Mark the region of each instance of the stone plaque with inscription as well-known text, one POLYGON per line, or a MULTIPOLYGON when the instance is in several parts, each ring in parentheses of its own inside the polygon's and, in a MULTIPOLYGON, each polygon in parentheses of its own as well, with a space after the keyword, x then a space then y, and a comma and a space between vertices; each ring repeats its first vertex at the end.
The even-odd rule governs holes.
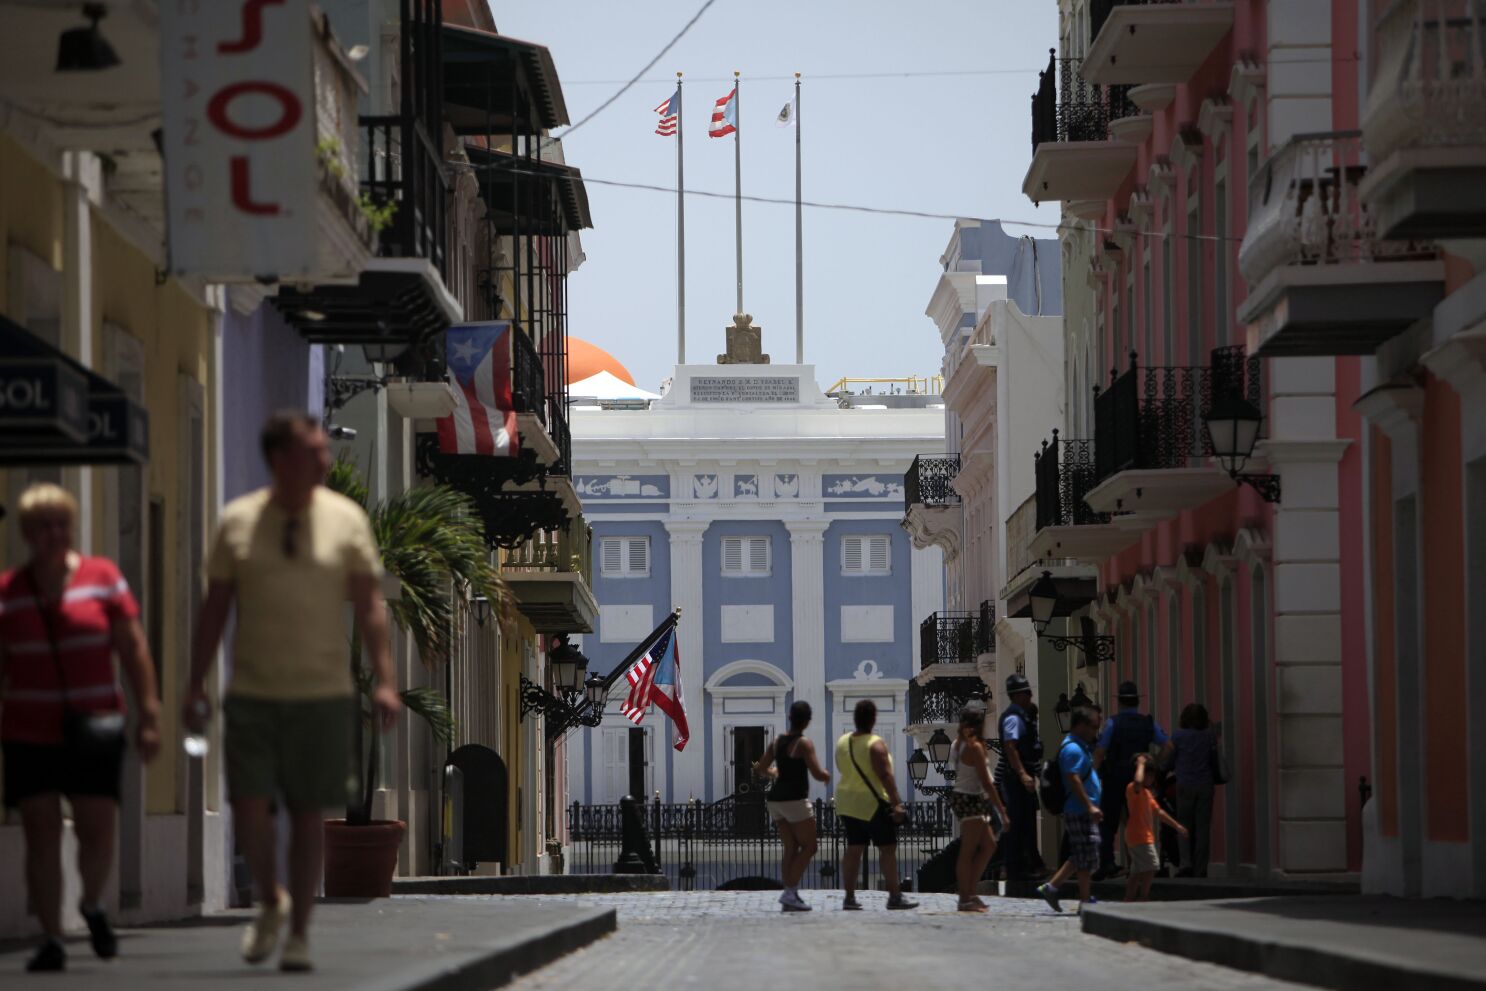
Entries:
POLYGON ((694 403, 799 403, 799 378, 795 376, 695 376, 690 379, 690 401, 694 403))

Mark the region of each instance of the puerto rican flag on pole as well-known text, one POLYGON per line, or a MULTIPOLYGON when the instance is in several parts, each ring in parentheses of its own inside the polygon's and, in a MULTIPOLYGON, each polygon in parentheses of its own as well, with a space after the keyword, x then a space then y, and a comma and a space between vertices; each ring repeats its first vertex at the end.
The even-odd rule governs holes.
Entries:
POLYGON ((630 687, 629 695, 620 707, 621 714, 637 725, 641 723, 653 702, 675 725, 675 750, 682 751, 689 739, 689 726, 680 682, 678 641, 673 626, 659 638, 649 652, 636 661, 625 675, 630 687))
POLYGON ((492 456, 514 456, 520 448, 511 393, 512 324, 507 320, 452 326, 446 333, 447 376, 456 396, 456 405, 452 414, 437 420, 440 452, 450 454, 468 454, 492 456))
POLYGON ((715 138, 722 137, 735 132, 737 123, 736 110, 736 101, 737 91, 736 87, 726 96, 716 101, 708 131, 709 137, 715 138))

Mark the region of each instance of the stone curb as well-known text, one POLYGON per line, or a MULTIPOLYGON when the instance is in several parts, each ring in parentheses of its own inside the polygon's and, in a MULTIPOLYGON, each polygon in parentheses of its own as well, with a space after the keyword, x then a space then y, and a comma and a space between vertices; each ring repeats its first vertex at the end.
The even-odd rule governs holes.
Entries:
POLYGON ((617 930, 617 912, 613 909, 590 909, 576 914, 575 918, 515 944, 493 948, 487 952, 477 952, 457 961, 432 961, 404 971, 396 976, 363 984, 360 991, 480 991, 505 985, 522 975, 536 970, 617 930))
POLYGON ((622 875, 580 874, 574 875, 483 876, 414 877, 394 879, 392 893, 396 895, 539 895, 618 894, 642 892, 670 891, 670 885, 665 875, 622 875))
POLYGON ((1387 988, 1391 991, 1483 991, 1486 987, 1486 976, 1469 976, 1417 966, 1361 949, 1355 954, 1344 954, 1305 943, 1302 929, 1293 940, 1277 940, 1212 929, 1199 925, 1144 918, 1121 910, 1118 906, 1089 905, 1080 912, 1083 932, 1121 942, 1133 942, 1161 952, 1261 974, 1271 978, 1349 991, 1358 988, 1387 988))

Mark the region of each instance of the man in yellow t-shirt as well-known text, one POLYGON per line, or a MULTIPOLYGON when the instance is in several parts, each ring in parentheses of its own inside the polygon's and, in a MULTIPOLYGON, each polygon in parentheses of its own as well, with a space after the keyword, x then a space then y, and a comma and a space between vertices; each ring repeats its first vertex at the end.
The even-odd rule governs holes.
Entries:
POLYGON ((322 872, 324 809, 344 805, 356 782, 350 743, 359 709, 350 668, 345 605, 349 598, 377 681, 371 699, 385 729, 401 709, 392 668, 386 616, 380 593, 380 555, 366 515, 360 505, 322 486, 330 463, 328 438, 318 419, 307 413, 283 413, 269 419, 260 442, 273 479, 269 487, 238 498, 225 506, 207 566, 208 587, 196 628, 184 721, 198 731, 211 711, 203 685, 235 602, 236 618, 231 674, 223 703, 227 781, 236 830, 258 890, 260 913, 244 934, 241 953, 250 964, 272 956, 286 917, 291 931, 279 964, 284 971, 311 969, 305 931, 322 872), (289 892, 277 885, 273 802, 281 797, 291 820, 289 892))
POLYGON ((842 818, 848 845, 841 865, 845 890, 843 910, 860 910, 862 906, 855 897, 858 872, 869 842, 878 848, 879 865, 889 891, 888 910, 910 910, 918 904, 903 897, 896 862, 897 828, 906 818, 906 809, 898 794, 891 756, 885 741, 873 733, 877 712, 875 703, 867 698, 857 702, 853 712, 855 732, 844 734, 836 743, 835 762, 840 778, 835 795, 836 811, 842 818))

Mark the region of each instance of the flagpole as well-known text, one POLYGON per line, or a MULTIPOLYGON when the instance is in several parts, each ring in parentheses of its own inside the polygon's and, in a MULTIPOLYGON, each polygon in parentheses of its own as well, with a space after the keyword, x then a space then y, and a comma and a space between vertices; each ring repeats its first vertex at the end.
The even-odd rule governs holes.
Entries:
POLYGON ((796 364, 804 364, 803 295, 802 212, 801 143, 800 97, 801 91, 800 72, 795 72, 795 85, 796 179, 795 225, 796 267, 796 364))
POLYGON ((685 365, 685 319, 684 178, 683 155, 684 115, 682 111, 682 72, 678 71, 677 76, 677 210, 677 231, 678 245, 677 252, 678 274, 677 281, 678 365, 685 365))
POLYGON ((735 313, 744 314, 743 291, 742 224, 741 177, 741 97, 740 72, 735 70, 734 112, 735 118, 734 136, 735 140, 735 213, 737 292, 737 307, 735 313))

